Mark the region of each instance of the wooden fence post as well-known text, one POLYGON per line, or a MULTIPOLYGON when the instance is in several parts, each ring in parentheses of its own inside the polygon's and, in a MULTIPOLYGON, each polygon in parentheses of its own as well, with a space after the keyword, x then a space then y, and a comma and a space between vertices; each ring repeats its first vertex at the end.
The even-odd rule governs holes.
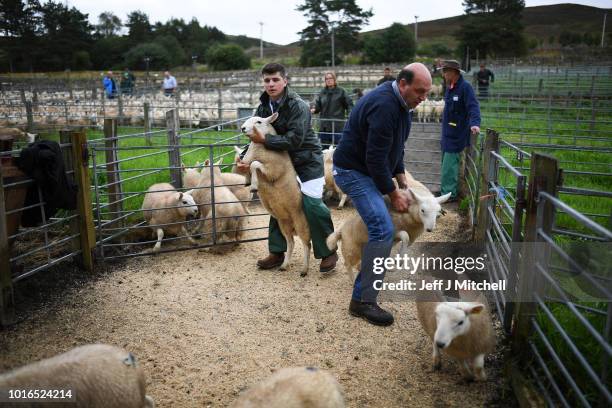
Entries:
MULTIPOLYGON (((517 300, 514 312, 515 327, 514 325, 512 348, 515 354, 524 356, 527 349, 527 342, 531 329, 530 319, 534 316, 537 310, 537 306, 533 299, 534 294, 538 288, 541 279, 537 279, 538 273, 534 268, 536 248, 531 243, 537 242, 537 236, 538 196, 539 192, 544 191, 552 195, 556 195, 561 177, 557 158, 539 153, 532 153, 526 207, 525 230, 523 252, 521 262, 517 300)), ((548 202, 544 209, 542 225, 545 231, 550 232, 554 217, 554 206, 548 202)))
POLYGON ((5 326, 15 323, 15 316, 12 277, 9 259, 10 259, 10 251, 8 235, 7 221, 4 186, 2 175, 2 165, 0 162, 0 326, 5 326))
MULTIPOLYGON (((485 196, 489 194, 489 183, 495 180, 496 176, 495 160, 490 154, 492 151, 499 152, 499 135, 495 130, 487 129, 486 132, 482 154, 482 166, 480 170, 479 185, 479 196, 485 196)), ((484 242, 486 230, 488 226, 489 219, 487 209, 494 198, 481 199, 477 195, 476 199, 479 200, 478 205, 477 223, 474 235, 474 240, 479 243, 484 242)))
POLYGON ((464 150, 464 154, 462 156, 462 161, 463 161, 461 166, 462 172, 459 179, 459 197, 469 197, 470 191, 468 185, 467 176, 469 172, 469 163, 474 160, 475 154, 475 150, 478 144, 478 134, 470 134, 470 145, 464 150))
MULTIPOLYGON (((65 166, 65 168, 75 170, 75 173, 71 175, 67 173, 68 182, 76 182, 76 172, 71 148, 66 148, 62 147, 62 154, 65 166)), ((67 129, 63 129, 59 131, 60 139, 60 144, 67 144, 71 143, 71 131, 67 129)), ((70 220, 70 230, 72 235, 77 235, 80 233, 80 221, 77 217, 70 220)), ((72 251, 80 250, 80 241, 78 236, 71 242, 72 251)), ((82 255, 74 260, 82 267, 84 266, 82 255)), ((70 215, 74 215, 75 211, 71 211, 70 215)))
POLYGON ((221 79, 220 78, 217 91, 218 93, 217 101, 218 113, 218 117, 219 123, 223 123, 223 110, 222 112, 223 105, 222 94, 223 80, 221 79))
POLYGON ((122 125, 126 124, 125 123, 124 121, 123 104, 123 98, 121 92, 118 92, 117 97, 119 123, 122 125))
MULTIPOLYGON (((121 177, 119 172, 120 168, 118 161, 119 159, 117 151, 118 142, 117 137, 117 119, 113 118, 105 118, 104 123, 105 151, 107 180, 108 188, 108 198, 111 220, 122 217, 123 215, 123 198, 121 181, 121 177)), ((124 224, 123 220, 122 219, 107 224, 120 229, 124 224)))
POLYGON ((30 101, 26 101, 25 105, 27 121, 27 128, 26 128, 28 132, 32 132, 34 129, 33 113, 33 109, 32 102, 30 101))
POLYGON ((144 125, 145 139, 146 143, 148 146, 152 145, 151 135, 150 134, 151 130, 150 113, 150 103, 148 102, 144 102, 144 108, 143 112, 144 116, 144 125))
POLYGON ((168 150, 170 170, 171 180, 171 184, 178 189, 182 188, 181 166, 180 149, 180 142, 178 134, 177 111, 173 109, 166 112, 167 136, 169 150, 168 150))
POLYGON ((93 250, 96 244, 95 237, 91 196, 91 183, 88 170, 87 136, 85 130, 71 131, 72 150, 75 175, 75 180, 78 187, 77 202, 77 210, 80 216, 80 241, 84 268, 88 271, 93 271, 94 263, 93 250))

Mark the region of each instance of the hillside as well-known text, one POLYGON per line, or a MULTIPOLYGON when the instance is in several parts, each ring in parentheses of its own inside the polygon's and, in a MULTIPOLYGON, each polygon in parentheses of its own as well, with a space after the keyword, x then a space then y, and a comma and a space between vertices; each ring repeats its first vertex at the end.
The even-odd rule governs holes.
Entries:
MULTIPOLYGON (((528 38, 548 38, 553 35, 557 40, 562 31, 582 33, 588 32, 601 34, 603 16, 606 11, 611 14, 612 9, 604 9, 588 6, 567 3, 554 5, 526 7, 523 12, 523 23, 525 27, 525 33, 528 38)), ((445 43, 451 47, 456 45, 454 34, 460 27, 463 16, 457 16, 448 18, 418 22, 418 33, 419 41, 423 43, 445 43)), ((371 34, 383 33, 383 29, 360 33, 361 37, 371 34)), ((606 31, 610 33, 612 24, 608 21, 606 31)), ((405 25, 414 31, 414 23, 405 25)), ((288 44, 288 47, 295 47, 298 43, 288 44)))

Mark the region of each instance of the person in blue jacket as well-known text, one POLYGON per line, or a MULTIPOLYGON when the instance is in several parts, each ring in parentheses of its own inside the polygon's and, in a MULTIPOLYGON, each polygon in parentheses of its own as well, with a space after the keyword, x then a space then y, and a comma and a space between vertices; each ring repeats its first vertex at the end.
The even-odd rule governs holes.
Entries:
POLYGON ((462 151, 470 144, 470 134, 479 134, 481 121, 479 104, 474 93, 472 86, 463 78, 459 63, 455 60, 447 60, 442 65, 443 75, 446 85, 444 110, 442 120, 442 130, 441 141, 442 161, 440 195, 451 193, 450 201, 457 201, 458 195, 459 165, 462 151))
POLYGON ((422 63, 413 63, 403 68, 395 80, 385 82, 371 91, 359 100, 351 112, 333 157, 333 176, 340 189, 349 196, 367 228, 369 240, 364 249, 360 271, 355 281, 348 312, 352 315, 363 318, 370 323, 383 326, 393 324, 393 315, 377 304, 378 287, 375 283, 384 279, 384 271, 374 271, 375 259, 389 258, 394 236, 394 227, 383 195, 388 195, 391 207, 397 211, 407 211, 413 198, 407 189, 407 181, 404 171, 404 147, 411 128, 412 109, 425 100, 432 86, 430 71, 422 63))
POLYGON ((113 99, 117 92, 116 83, 113 77, 113 75, 112 71, 108 71, 108 73, 104 76, 103 80, 103 84, 107 98, 109 99, 113 99))

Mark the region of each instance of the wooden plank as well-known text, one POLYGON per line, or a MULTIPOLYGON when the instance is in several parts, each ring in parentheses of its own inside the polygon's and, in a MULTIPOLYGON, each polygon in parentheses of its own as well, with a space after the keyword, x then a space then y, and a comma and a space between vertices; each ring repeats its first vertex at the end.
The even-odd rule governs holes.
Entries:
MULTIPOLYGON (((105 153, 106 163, 106 172, 108 187, 108 194, 109 205, 108 207, 111 212, 111 219, 118 218, 122 215, 123 207, 123 202, 120 201, 123 197, 121 181, 121 177, 119 172, 120 168, 118 161, 117 146, 118 146, 117 135, 117 119, 113 118, 106 118, 104 121, 105 153)), ((109 225, 115 228, 120 228, 124 225, 123 220, 119 220, 109 225)))
POLYGON ((166 112, 167 135, 169 150, 168 150, 171 180, 171 184, 178 189, 182 188, 181 166, 180 149, 180 143, 178 135, 178 128, 177 111, 173 109, 166 112))
POLYGON ((482 165, 481 169, 479 193, 480 197, 475 197, 479 201, 478 206, 477 223, 475 231, 474 240, 479 243, 483 243, 489 223, 487 208, 492 204, 494 198, 492 197, 481 199, 481 197, 489 195, 489 183, 495 180, 496 174, 495 161, 491 154, 492 151, 499 152, 499 134, 493 130, 487 128, 482 155, 482 165))
MULTIPOLYGON (((74 164, 72 151, 72 147, 62 148, 62 153, 66 171, 74 169, 74 164)), ((71 235, 76 235, 80 233, 80 223, 78 217, 70 220, 69 225, 71 235)), ((71 143, 71 131, 67 129, 62 129, 60 132, 60 144, 67 144, 71 143)), ((76 251, 80 249, 80 240, 78 236, 71 241, 71 247, 72 251, 76 251)), ((82 268, 84 267, 82 255, 74 258, 76 263, 82 268)), ((67 174, 67 176, 69 183, 75 183, 75 174, 67 174)), ((69 212, 70 217, 78 212, 74 210, 69 212)))
MULTIPOLYGON (((10 252, 8 236, 7 220, 5 200, 4 187, 1 177, 0 179, 0 325, 4 326, 12 324, 15 322, 14 298, 13 293, 12 278, 9 259, 10 259, 10 252)), ((2 164, 0 161, 0 169, 2 169, 2 164)))
POLYGON ((77 200, 77 210, 80 216, 80 241, 83 259, 83 265, 86 270, 91 272, 94 268, 94 262, 93 249, 96 247, 93 216, 91 197, 91 184, 88 169, 87 137, 84 130, 79 130, 71 132, 72 149, 75 174, 75 180, 78 187, 77 200))
MULTIPOLYGON (((535 249, 533 245, 523 245, 523 252, 522 256, 517 297, 520 301, 516 305, 514 319, 515 323, 514 327, 512 348, 515 354, 520 356, 524 361, 528 356, 527 341, 531 332, 530 319, 536 315, 537 305, 533 300, 533 296, 540 286, 541 279, 537 278, 541 275, 535 271, 535 249)), ((531 163, 525 215, 525 243, 537 242, 538 204, 537 198, 540 191, 545 191, 552 195, 557 195, 560 178, 559 164, 556 158, 543 154, 534 152, 531 158, 531 163)), ((552 204, 546 203, 542 215, 542 228, 549 233, 553 224, 555 211, 552 204)))

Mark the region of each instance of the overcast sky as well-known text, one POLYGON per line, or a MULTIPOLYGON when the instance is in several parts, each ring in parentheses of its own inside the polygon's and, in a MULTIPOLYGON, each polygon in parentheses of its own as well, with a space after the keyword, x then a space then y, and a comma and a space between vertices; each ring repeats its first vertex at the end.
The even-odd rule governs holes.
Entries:
MULTIPOLYGON (((259 39, 260 31, 259 21, 264 23, 263 32, 263 40, 279 44, 286 44, 299 40, 298 32, 306 26, 308 20, 296 8, 296 4, 302 4, 302 0, 158 0, 106 0, 102 1, 84 0, 61 0, 87 14, 94 25, 100 12, 111 11, 125 21, 128 12, 136 10, 145 12, 152 23, 159 21, 166 22, 170 17, 181 18, 189 22, 194 16, 203 25, 215 26, 227 34, 236 35, 242 34, 259 39)), ((384 28, 396 21, 405 24, 414 22, 416 14, 420 22, 459 15, 463 13, 462 0, 409 1, 405 0, 357 0, 357 4, 364 9, 373 9, 374 14, 364 31, 384 28)), ((610 9, 612 0, 571 1, 575 3, 610 9)), ((559 1, 541 0, 526 0, 526 6, 532 6, 564 3, 559 1)))

